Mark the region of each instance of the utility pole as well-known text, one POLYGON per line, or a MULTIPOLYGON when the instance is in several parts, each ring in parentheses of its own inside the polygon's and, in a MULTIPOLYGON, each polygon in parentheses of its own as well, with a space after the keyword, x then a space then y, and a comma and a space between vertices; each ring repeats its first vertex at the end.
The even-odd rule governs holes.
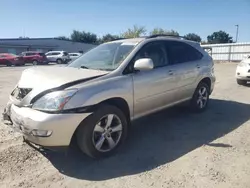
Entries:
POLYGON ((237 44, 238 38, 239 25, 237 25, 239 24, 235 25, 237 29, 236 32, 236 41, 235 41, 237 44))

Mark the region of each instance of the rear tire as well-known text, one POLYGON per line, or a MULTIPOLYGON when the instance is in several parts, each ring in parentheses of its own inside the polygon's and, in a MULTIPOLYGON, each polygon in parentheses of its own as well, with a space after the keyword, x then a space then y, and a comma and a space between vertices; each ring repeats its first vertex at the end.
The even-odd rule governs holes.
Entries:
POLYGON ((201 112, 205 111, 208 105, 209 99, 210 89, 208 85, 204 82, 200 82, 195 91, 191 100, 191 107, 194 112, 201 112))
POLYGON ((115 152, 118 148, 120 144, 124 142, 127 136, 128 128, 128 122, 125 115, 121 110, 114 106, 105 104, 100 106, 97 110, 83 121, 78 128, 76 133, 77 141, 78 145, 82 152, 93 158, 103 158, 109 156, 115 152))
POLYGON ((237 84, 240 85, 246 85, 248 83, 246 82, 248 81, 244 80, 237 79, 237 84))
POLYGON ((62 59, 58 59, 56 60, 57 64, 62 64, 63 63, 62 59))
POLYGON ((38 65, 38 61, 37 60, 33 60, 32 63, 34 65, 38 65))

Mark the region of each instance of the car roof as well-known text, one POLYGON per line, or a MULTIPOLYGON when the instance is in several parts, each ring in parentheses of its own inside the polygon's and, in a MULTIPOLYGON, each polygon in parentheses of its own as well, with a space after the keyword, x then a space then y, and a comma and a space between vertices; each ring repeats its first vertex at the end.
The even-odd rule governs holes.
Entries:
POLYGON ((26 51, 24 52, 21 53, 42 53, 44 52, 36 51, 26 51))
POLYGON ((109 42, 107 43, 124 43, 125 42, 138 43, 146 39, 144 38, 128 38, 124 39, 120 39, 109 42))
POLYGON ((58 52, 59 53, 64 52, 66 51, 49 51, 46 53, 54 52, 58 52))
POLYGON ((15 56, 15 54, 9 53, 0 53, 0 55, 11 56, 15 56))
POLYGON ((120 39, 109 42, 110 43, 140 43, 141 41, 148 40, 162 40, 160 39, 175 41, 182 41, 187 43, 198 44, 200 43, 193 41, 189 40, 184 37, 180 36, 164 35, 154 35, 147 37, 148 36, 137 38, 130 38, 120 39))

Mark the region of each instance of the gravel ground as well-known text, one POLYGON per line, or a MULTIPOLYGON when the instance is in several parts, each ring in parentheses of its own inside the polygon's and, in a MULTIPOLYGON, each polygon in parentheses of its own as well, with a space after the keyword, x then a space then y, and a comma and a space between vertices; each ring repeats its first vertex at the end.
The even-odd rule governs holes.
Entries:
MULTIPOLYGON (((208 110, 201 114, 195 114, 189 113, 186 107, 176 107, 134 122, 128 140, 118 154, 107 159, 95 161, 83 155, 77 151, 71 151, 66 154, 46 151, 38 151, 23 143, 20 134, 14 132, 8 127, 0 122, 0 187, 105 187, 134 188, 157 187, 171 188, 175 187, 230 188, 240 187, 245 188, 250 187, 250 120, 250 88, 237 85, 234 76, 236 65, 228 63, 226 64, 216 64, 215 69, 217 77, 216 86, 211 98, 208 110)), ((8 99, 8 95, 18 81, 21 73, 26 67, 0 67, 0 111, 2 111, 8 99)))

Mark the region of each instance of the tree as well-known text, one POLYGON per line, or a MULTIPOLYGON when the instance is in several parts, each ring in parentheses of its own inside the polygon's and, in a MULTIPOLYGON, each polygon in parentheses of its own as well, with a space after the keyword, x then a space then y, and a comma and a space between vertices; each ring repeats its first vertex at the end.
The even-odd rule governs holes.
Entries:
POLYGON ((98 42, 97 35, 93 33, 89 32, 82 31, 82 32, 75 30, 73 30, 73 33, 71 35, 71 40, 75 42, 82 42, 86 43, 95 44, 98 42))
POLYGON ((67 37, 65 36, 59 36, 57 37, 56 38, 56 39, 63 40, 71 40, 67 37))
POLYGON ((169 35, 179 36, 179 33, 177 31, 173 30, 165 30, 161 28, 154 28, 150 33, 150 35, 164 34, 169 35))
POLYGON ((146 30, 145 27, 141 26, 134 25, 133 28, 129 28, 129 29, 120 35, 124 38, 134 38, 139 37, 146 34, 146 30))
POLYGON ((198 35, 194 33, 188 33, 190 34, 186 34, 184 37, 189 40, 191 40, 197 42, 201 42, 201 37, 198 35))
POLYGON ((112 41, 117 39, 120 38, 118 35, 115 35, 108 34, 104 35, 100 40, 100 44, 101 43, 112 41))
POLYGON ((233 41, 231 36, 229 36, 229 34, 224 31, 220 31, 222 30, 215 32, 212 34, 208 36, 207 35, 207 39, 208 43, 212 44, 217 43, 232 43, 233 41))

